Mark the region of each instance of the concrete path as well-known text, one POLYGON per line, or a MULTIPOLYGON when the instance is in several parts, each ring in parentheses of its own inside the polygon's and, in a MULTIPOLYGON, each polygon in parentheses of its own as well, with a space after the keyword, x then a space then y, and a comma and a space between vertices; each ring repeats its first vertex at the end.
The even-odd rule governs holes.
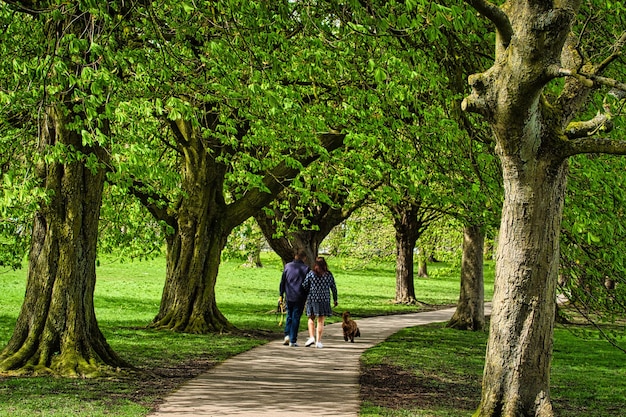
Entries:
MULTIPOLYGON (((308 336, 306 332, 299 333, 298 348, 284 346, 280 340, 263 345, 229 359, 200 376, 188 382, 168 397, 156 413, 150 415, 156 417, 225 416, 335 416, 357 416, 360 407, 359 390, 359 358, 365 350, 381 342, 403 328, 430 323, 448 321, 456 308, 428 312, 374 317, 356 320, 362 337, 355 339, 355 343, 344 342, 340 322, 326 326, 322 340, 324 347, 320 349, 303 346, 308 336)), ((490 314, 486 305, 484 314, 490 314)), ((307 323, 304 316, 301 324, 307 323)))

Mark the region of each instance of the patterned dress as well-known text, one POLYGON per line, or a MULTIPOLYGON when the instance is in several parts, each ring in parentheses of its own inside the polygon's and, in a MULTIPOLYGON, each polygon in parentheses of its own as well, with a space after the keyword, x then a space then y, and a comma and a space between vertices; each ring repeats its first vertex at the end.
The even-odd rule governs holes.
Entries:
POLYGON ((308 291, 306 306, 306 312, 307 316, 332 316, 331 302, 331 292, 334 301, 337 301, 337 290, 334 277, 330 271, 321 276, 316 275, 314 271, 310 270, 303 281, 303 288, 308 291))

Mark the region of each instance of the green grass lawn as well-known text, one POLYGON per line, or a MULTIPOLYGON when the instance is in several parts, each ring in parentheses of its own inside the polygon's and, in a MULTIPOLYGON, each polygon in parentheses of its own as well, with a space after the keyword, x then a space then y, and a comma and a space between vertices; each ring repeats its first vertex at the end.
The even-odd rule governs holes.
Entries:
MULTIPOLYGON (((190 374, 197 373, 231 356, 266 342, 261 338, 245 335, 190 335, 147 329, 147 325, 158 311, 165 271, 164 258, 149 261, 121 263, 102 259, 97 270, 98 279, 95 297, 96 313, 101 328, 112 348, 121 356, 143 372, 96 380, 55 378, 0 378, 0 416, 90 416, 145 416, 164 393, 183 383, 190 374)), ((459 389, 460 396, 468 386, 480 393, 480 380, 486 335, 481 333, 457 332, 435 326, 404 331, 386 343, 367 352, 363 366, 375 366, 374 357, 397 361, 392 365, 404 373, 414 372, 414 364, 426 363, 430 368, 420 381, 459 389), (474 378, 459 385, 445 385, 459 374, 474 378)), ((625 365, 617 359, 625 354, 607 348, 600 356, 594 355, 600 342, 580 339, 561 331, 557 336, 553 376, 555 404, 562 410, 605 407, 610 400, 624 409, 624 374, 617 371, 625 365), (576 354, 573 363, 567 360, 575 352, 586 352, 587 356, 576 354), (596 368, 605 368, 617 373, 601 374, 596 368)), ((281 336, 275 313, 282 265, 278 257, 268 254, 263 259, 264 269, 245 268, 235 261, 222 263, 216 289, 218 306, 228 319, 241 330, 260 331, 281 336)), ((394 264, 361 264, 354 260, 329 258, 329 264, 336 278, 339 294, 337 311, 350 310, 355 317, 418 311, 419 306, 393 305, 395 290, 394 264)), ((420 302, 436 305, 456 304, 459 288, 458 269, 445 263, 429 265, 430 278, 415 278, 416 294, 420 302)), ((0 343, 3 347, 10 337, 24 295, 25 275, 25 270, 0 273, 0 343)), ((472 414, 460 409, 438 411, 434 409, 417 415, 409 404, 399 411, 366 403, 362 415, 400 415, 455 416, 472 414)), ((486 298, 492 295, 493 264, 486 266, 486 298)), ((615 416, 619 414, 594 414, 581 412, 570 416, 615 416)), ((467 402, 477 401, 477 395, 471 390, 467 402)))
MULTIPOLYGON (((360 415, 364 417, 384 416, 389 417, 448 417, 471 416, 477 407, 480 399, 485 348, 488 336, 486 332, 461 332, 445 328, 441 323, 401 330, 383 343, 366 351, 362 358, 362 390, 371 394, 375 401, 365 400, 360 415), (376 374, 383 375, 389 385, 397 380, 392 393, 385 392, 380 380, 367 378, 376 374)), ((626 409, 626 355, 592 333, 585 339, 558 325, 555 331, 555 342, 551 381, 551 394, 555 415, 561 417, 623 417, 626 409)))

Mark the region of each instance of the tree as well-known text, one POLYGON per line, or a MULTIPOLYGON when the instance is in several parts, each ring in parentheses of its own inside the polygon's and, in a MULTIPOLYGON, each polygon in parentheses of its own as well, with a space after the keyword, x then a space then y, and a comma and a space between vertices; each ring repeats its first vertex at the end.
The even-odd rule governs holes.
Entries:
MULTIPOLYGON (((167 236, 167 275, 159 312, 152 323, 153 327, 193 333, 202 333, 227 330, 232 328, 217 306, 215 295, 215 287, 221 255, 229 235, 234 228, 259 211, 279 193, 299 171, 299 167, 291 167, 284 162, 277 165, 263 176, 263 189, 252 189, 230 202, 226 200, 224 193, 225 179, 230 166, 221 162, 213 156, 225 150, 221 144, 209 149, 201 138, 206 135, 192 128, 192 123, 178 122, 181 126, 175 136, 179 137, 177 146, 181 148, 182 178, 181 189, 186 195, 175 203, 176 210, 162 210, 158 205, 158 200, 136 192, 155 216, 172 227, 173 233, 167 236)), ((321 144, 328 152, 341 146, 344 135, 340 134, 322 134, 321 144)), ((305 167, 318 158, 320 154, 300 152, 294 159, 305 167)))
POLYGON ((244 1, 195 9, 179 3, 164 3, 161 8, 148 10, 149 17, 130 29, 131 36, 143 45, 144 57, 137 57, 128 69, 138 80, 131 89, 138 95, 120 107, 125 109, 136 105, 143 129, 133 132, 144 157, 122 162, 115 171, 117 184, 128 186, 129 193, 137 197, 166 230, 167 264, 165 283, 159 312, 150 325, 156 328, 195 333, 230 330, 232 326, 219 310, 214 289, 222 253, 231 231, 272 201, 281 190, 290 184, 301 170, 322 155, 341 147, 345 134, 328 127, 336 124, 331 109, 336 103, 327 102, 325 90, 335 86, 316 86, 314 71, 326 72, 324 63, 306 62, 318 58, 310 52, 320 53, 315 38, 304 30, 295 10, 300 4, 275 3, 269 4, 244 1))
POLYGON ((463 330, 473 330, 475 331, 484 329, 485 324, 484 305, 484 289, 483 260, 485 231, 480 225, 476 226, 468 226, 463 229, 463 239, 461 269, 461 286, 459 300, 457 304, 457 308, 451 319, 447 322, 447 327, 463 330))
POLYGON ((600 91, 603 84, 620 87, 619 83, 602 77, 616 59, 626 39, 626 34, 616 34, 617 41, 598 63, 592 61, 593 56, 584 54, 587 25, 574 26, 581 9, 581 1, 551 1, 519 0, 507 1, 501 6, 480 0, 467 1, 495 25, 497 34, 494 65, 484 72, 470 76, 471 94, 463 100, 463 110, 480 113, 489 123, 494 133, 503 174, 505 195, 498 246, 495 288, 481 402, 475 416, 554 416, 550 397, 549 376, 559 260, 559 239, 569 157, 581 153, 596 152, 626 154, 626 143, 596 136, 610 127, 610 115, 605 109, 589 120, 574 122, 574 117, 583 117, 590 94, 600 91), (557 95, 550 95, 550 86, 563 80, 557 95))
POLYGON ((444 216, 443 212, 413 197, 408 197, 395 204, 389 204, 388 208, 391 211, 396 233, 396 291, 395 302, 409 304, 417 302, 414 286, 414 253, 416 246, 416 242, 430 224, 440 219, 444 216))
POLYGON ((296 248, 303 249, 307 254, 308 261, 311 265, 318 255, 321 244, 334 228, 342 223, 367 202, 371 189, 376 187, 376 176, 371 174, 372 164, 363 162, 369 153, 364 147, 356 149, 346 149, 341 154, 311 166, 295 182, 299 185, 285 189, 267 209, 256 214, 255 218, 269 244, 285 263, 292 261, 296 248))
POLYGON ((495 227, 500 214, 497 206, 501 199, 502 190, 500 182, 501 173, 495 157, 494 142, 487 127, 472 115, 461 110, 461 97, 468 92, 465 80, 469 74, 477 71, 487 63, 488 45, 488 29, 483 25, 474 21, 472 16, 465 14, 462 20, 473 22, 463 29, 446 27, 441 28, 440 40, 444 47, 438 49, 433 53, 447 76, 447 93, 440 102, 449 109, 449 116, 456 121, 458 128, 457 134, 448 136, 440 157, 436 162, 440 171, 449 173, 449 189, 455 195, 453 199, 456 203, 450 214, 463 224, 463 236, 460 278, 460 293, 456 311, 446 326, 461 330, 483 330, 485 324, 484 307, 483 249, 486 230, 495 227))
POLYGON ((277 207, 282 207, 288 209, 281 217, 275 216, 279 213, 278 208, 273 209, 274 216, 270 216, 265 212, 260 212, 255 215, 255 219, 262 230, 267 241, 272 248, 281 258, 284 264, 291 261, 297 248, 303 249, 307 254, 308 263, 312 263, 318 255, 320 246, 322 242, 334 228, 345 220, 360 206, 361 202, 348 206, 343 197, 339 201, 335 198, 333 202, 308 202, 302 209, 305 213, 298 213, 302 203, 292 196, 277 201, 277 207), (292 225, 289 231, 279 232, 279 228, 286 227, 283 225, 292 225))
MULTIPOLYGON (((380 203, 389 206, 395 214, 399 257, 397 270, 398 300, 411 300, 415 297, 411 290, 413 277, 413 250, 420 233, 415 236, 417 226, 409 223, 423 223, 418 228, 425 228, 424 213, 455 213, 466 222, 482 225, 486 213, 495 211, 487 208, 490 200, 479 196, 495 184, 492 177, 481 173, 481 168, 494 165, 494 159, 483 153, 491 151, 493 141, 481 132, 482 126, 474 127, 472 118, 460 111, 460 96, 468 90, 462 77, 473 69, 482 67, 486 45, 485 29, 470 12, 462 9, 461 3, 452 1, 441 6, 432 2, 359 2, 350 13, 342 15, 346 25, 353 27, 371 41, 369 63, 376 75, 369 88, 378 93, 376 117, 378 130, 377 135, 382 151, 379 158, 384 160, 389 178, 381 190, 380 203), (425 208, 418 219, 412 219, 407 214, 416 205, 425 208)), ((420 274, 427 275, 425 251, 420 251, 420 274)))
POLYGON ((25 81, 15 88, 26 96, 30 94, 31 112, 23 123, 26 134, 33 131, 30 123, 37 125, 37 152, 34 159, 38 183, 46 196, 40 204, 34 217, 31 235, 26 295, 12 337, 0 355, 0 370, 18 373, 52 373, 70 376, 98 375, 105 368, 127 365, 109 346, 99 329, 94 311, 93 298, 96 277, 95 266, 99 216, 109 155, 105 147, 111 133, 110 127, 111 103, 108 98, 116 84, 115 70, 108 65, 115 46, 114 16, 131 12, 136 6, 130 2, 111 3, 100 9, 93 5, 22 1, 7 1, 0 4, 0 12, 4 17, 12 10, 14 15, 3 31, 5 48, 21 48, 17 41, 26 33, 34 38, 27 43, 38 46, 27 49, 30 55, 16 54, 13 64, 25 81), (105 37, 113 42, 102 42, 105 37))

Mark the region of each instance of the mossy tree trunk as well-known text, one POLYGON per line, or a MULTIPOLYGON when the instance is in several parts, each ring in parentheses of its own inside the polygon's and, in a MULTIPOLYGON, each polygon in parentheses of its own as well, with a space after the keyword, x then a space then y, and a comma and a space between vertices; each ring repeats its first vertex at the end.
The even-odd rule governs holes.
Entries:
MULTIPOLYGON (((608 104, 593 119, 582 122, 573 122, 574 117, 582 113, 588 102, 589 94, 603 84, 612 87, 618 84, 599 76, 617 57, 619 53, 610 53, 597 64, 590 62, 580 51, 580 38, 572 33, 573 24, 581 5, 579 0, 544 1, 536 0, 508 0, 500 6, 480 0, 467 0, 483 15, 490 19, 497 29, 494 65, 486 71, 469 77, 472 93, 463 100, 462 109, 483 115, 493 130, 502 170, 505 195, 499 237, 492 314, 485 366, 481 401, 474 417, 554 417, 550 396, 550 366, 552 354, 559 252, 559 238, 568 167, 567 158, 575 154, 599 152, 622 154, 626 153, 626 142, 592 137, 612 127, 608 104), (557 96, 544 94, 545 87, 556 78, 566 78, 557 96)), ((626 35, 622 34, 614 47, 622 49, 626 35)))
POLYGON ((174 126, 185 139, 185 145, 181 154, 181 188, 185 194, 175 215, 167 221, 174 228, 174 233, 167 237, 167 259, 166 278, 159 311, 150 326, 154 327, 189 333, 221 332, 232 328, 228 321, 217 307, 215 293, 215 289, 221 254, 229 234, 234 226, 228 225, 223 194, 223 184, 226 171, 226 165, 217 163, 215 157, 205 147, 197 131, 188 123, 180 121, 174 126))
POLYGON ((152 327, 190 333, 204 334, 210 332, 232 331, 233 327, 217 307, 215 292, 221 253, 225 245, 224 228, 220 227, 218 218, 216 223, 212 228, 201 230, 203 226, 192 221, 185 225, 186 231, 182 233, 178 233, 167 239, 167 274, 159 311, 152 323, 152 327), (186 233, 193 230, 192 234, 186 233))
MULTIPOLYGON (((224 193, 225 178, 230 166, 218 157, 220 153, 233 151, 227 147, 220 145, 218 140, 208 140, 203 136, 219 115, 208 113, 203 119, 211 121, 203 128, 187 120, 180 119, 170 122, 180 153, 183 197, 176 204, 166 207, 158 202, 158 196, 148 195, 135 188, 134 193, 157 219, 166 222, 173 232, 167 239, 167 260, 166 277, 159 312, 150 325, 155 328, 200 334, 235 330, 233 326, 218 308, 215 291, 222 251, 232 230, 259 211, 276 197, 279 192, 292 181, 299 171, 284 162, 279 164, 261 180, 266 190, 252 189, 240 198, 227 203, 224 193)), ((329 152, 343 145, 344 134, 320 134, 321 145, 329 152)), ((298 158, 304 167, 316 160, 320 155, 302 154, 298 158)), ((243 136, 247 130, 246 126, 239 126, 239 135, 243 136)))
MULTIPOLYGON (((96 376, 128 365, 111 349, 99 328, 96 318, 93 299, 96 280, 96 253, 100 212, 106 171, 109 165, 109 152, 99 141, 100 137, 110 138, 111 132, 105 109, 111 96, 111 87, 117 80, 106 66, 109 54, 114 52, 108 46, 101 49, 98 59, 92 59, 90 46, 100 43, 99 35, 116 36, 103 16, 115 7, 98 12, 82 10, 79 3, 54 4, 50 2, 14 1, 8 6, 16 11, 15 20, 21 19, 34 35, 30 51, 39 54, 39 62, 46 62, 46 70, 23 74, 23 84, 32 86, 33 91, 44 91, 41 101, 43 111, 38 122, 38 159, 36 167, 39 184, 47 193, 48 198, 41 202, 33 220, 25 297, 11 338, 0 354, 0 370, 15 374, 50 374, 74 377, 96 376), (109 79, 107 86, 92 84, 104 72, 109 79), (83 73, 89 73, 91 78, 80 79, 83 73)), ((129 13, 134 4, 118 4, 118 13, 129 13)))
POLYGON ((519 169, 519 160, 511 165, 504 164, 503 171, 505 178, 505 198, 496 263, 496 273, 490 334, 484 371, 482 398, 478 416, 521 416, 525 415, 552 416, 549 381, 553 342, 552 338, 555 313, 559 234, 566 179, 566 164, 540 161, 541 168, 535 167, 529 171, 519 169))
POLYGON ((464 228, 463 249, 461 271, 461 282, 459 299, 455 313, 446 326, 461 330, 471 330, 476 331, 483 330, 485 325, 484 304, 484 284, 483 263, 485 234, 483 228, 478 225, 468 225, 464 228))
POLYGON ((39 167, 42 184, 49 193, 50 198, 35 215, 29 257, 27 285, 24 301, 11 339, 0 355, 0 370, 21 374, 38 374, 51 373, 64 376, 98 376, 105 368, 127 366, 112 350, 99 329, 95 314, 93 298, 96 279, 95 265, 99 218, 105 175, 102 163, 107 161, 107 152, 99 146, 83 146, 81 134, 69 129, 67 125, 72 119, 64 115, 68 111, 59 105, 48 109, 42 132, 42 153, 54 146, 63 146, 67 151, 67 162, 52 162, 39 167), (83 162, 83 157, 95 157, 100 163, 97 167, 87 168, 83 162))
POLYGON ((277 229, 276 219, 267 216, 263 213, 258 213, 255 218, 264 235, 266 240, 274 252, 278 254, 284 264, 293 261, 296 250, 301 249, 305 251, 307 255, 306 263, 311 266, 318 254, 321 241, 325 238, 318 230, 299 230, 280 235, 276 235, 277 229))

